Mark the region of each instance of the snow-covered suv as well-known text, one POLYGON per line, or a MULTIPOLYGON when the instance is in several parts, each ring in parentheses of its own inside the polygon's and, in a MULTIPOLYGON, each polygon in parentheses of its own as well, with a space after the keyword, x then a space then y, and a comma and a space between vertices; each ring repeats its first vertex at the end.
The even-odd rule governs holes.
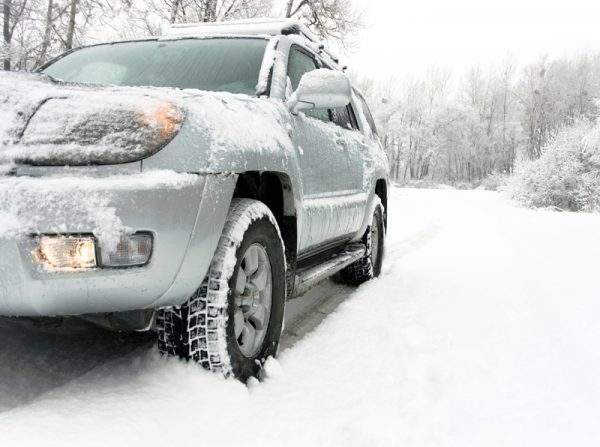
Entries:
POLYGON ((380 274, 383 253, 388 185, 386 159, 364 98, 352 85, 338 62, 310 31, 297 22, 268 20, 173 26, 164 37, 90 46, 66 52, 33 74, 2 73, 0 81, 0 315, 37 317, 77 315, 116 330, 157 330, 159 351, 195 361, 207 368, 244 380, 258 374, 266 358, 277 354, 286 301, 337 272, 345 282, 357 285, 380 274))

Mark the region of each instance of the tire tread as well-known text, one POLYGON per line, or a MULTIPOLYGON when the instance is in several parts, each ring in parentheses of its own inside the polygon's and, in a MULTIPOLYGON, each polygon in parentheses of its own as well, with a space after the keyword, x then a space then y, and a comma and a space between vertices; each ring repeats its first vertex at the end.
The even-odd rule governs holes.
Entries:
POLYGON ((283 244, 274 216, 264 203, 248 199, 233 199, 226 222, 208 273, 200 286, 188 301, 182 305, 162 308, 157 312, 156 323, 158 334, 158 348, 161 353, 170 356, 175 356, 199 363, 206 369, 229 376, 232 372, 227 346, 226 328, 229 292, 229 279, 233 271, 232 261, 235 265, 235 254, 243 239, 245 231, 256 220, 268 218, 277 230, 282 248, 283 244))

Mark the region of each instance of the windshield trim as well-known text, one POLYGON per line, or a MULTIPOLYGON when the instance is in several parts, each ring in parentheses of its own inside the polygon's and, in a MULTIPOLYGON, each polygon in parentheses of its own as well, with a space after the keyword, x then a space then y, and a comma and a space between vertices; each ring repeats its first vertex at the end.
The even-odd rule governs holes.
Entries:
MULTIPOLYGON (((67 51, 53 58, 38 68, 33 70, 33 72, 50 78, 53 82, 60 83, 87 85, 100 85, 92 83, 68 81, 54 77, 46 73, 45 70, 65 57, 70 55, 80 50, 102 46, 109 46, 122 44, 146 42, 162 42, 192 40, 227 40, 231 39, 248 40, 263 40, 269 42, 273 39, 269 36, 255 35, 244 36, 246 35, 210 35, 208 36, 183 36, 169 37, 165 38, 160 36, 147 38, 122 40, 118 41, 103 42, 95 44, 80 46, 67 51)), ((270 92, 272 80, 269 75, 265 92, 267 97, 270 96, 270 92)), ((259 77, 263 69, 268 51, 266 49, 261 62, 261 67, 259 71, 259 77)), ((257 77, 257 82, 260 80, 257 77)))

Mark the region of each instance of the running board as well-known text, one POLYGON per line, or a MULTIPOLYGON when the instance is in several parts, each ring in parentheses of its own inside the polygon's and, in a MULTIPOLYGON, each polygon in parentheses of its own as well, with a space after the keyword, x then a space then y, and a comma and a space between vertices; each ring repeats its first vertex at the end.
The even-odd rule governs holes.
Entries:
POLYGON ((363 245, 348 246, 344 251, 317 265, 300 271, 296 274, 295 281, 294 297, 301 296, 313 287, 329 277, 340 271, 349 265, 363 257, 366 249, 363 245))

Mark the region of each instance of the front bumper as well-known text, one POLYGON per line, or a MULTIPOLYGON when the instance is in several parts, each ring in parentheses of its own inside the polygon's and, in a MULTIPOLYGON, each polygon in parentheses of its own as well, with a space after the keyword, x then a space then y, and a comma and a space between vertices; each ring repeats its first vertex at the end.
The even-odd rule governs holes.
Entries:
MULTIPOLYGON (((165 184, 153 185, 151 181, 129 182, 121 175, 118 181, 110 177, 92 180, 93 188, 89 189, 79 181, 74 183, 70 194, 67 187, 61 194, 49 194, 49 202, 25 200, 26 204, 17 209, 26 224, 23 233, 12 237, 0 236, 0 316, 55 316, 124 311, 182 303, 200 283, 208 267, 222 228, 225 212, 220 209, 226 206, 223 196, 213 191, 205 195, 207 176, 186 174, 186 180, 173 185, 165 184), (115 229, 116 222, 122 230, 152 232, 154 240, 152 257, 146 266, 126 269, 93 269, 82 271, 58 272, 45 269, 38 264, 32 254, 35 234, 54 233, 93 233, 100 239, 115 229), (84 216, 85 210, 92 211, 91 215, 84 216), (217 210, 211 214, 206 211, 217 210)), ((0 178, 0 183, 13 181, 20 185, 15 191, 28 195, 27 183, 17 179, 0 178)), ((49 184, 54 180, 34 179, 49 184)))

